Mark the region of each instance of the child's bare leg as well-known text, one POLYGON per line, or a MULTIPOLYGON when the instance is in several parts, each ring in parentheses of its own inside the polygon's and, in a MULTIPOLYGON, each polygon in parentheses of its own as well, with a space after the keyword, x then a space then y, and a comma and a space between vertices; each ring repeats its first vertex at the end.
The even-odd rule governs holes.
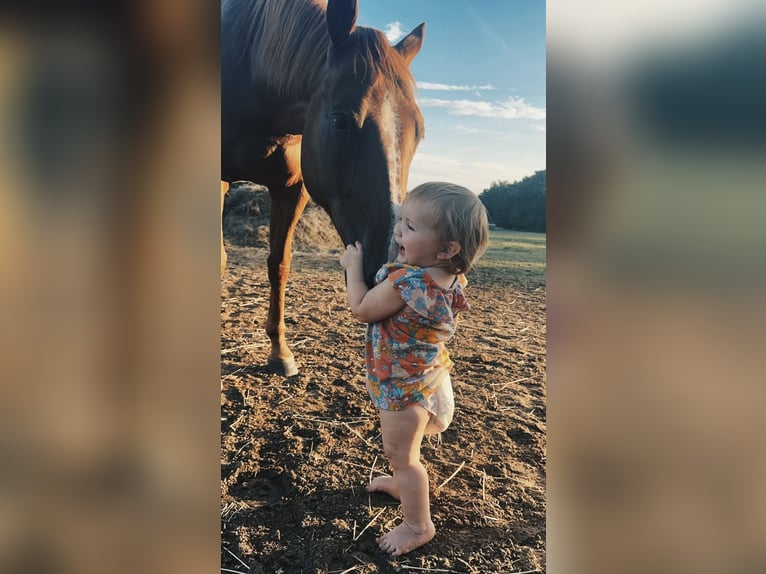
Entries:
POLYGON ((431 415, 421 407, 416 405, 401 411, 380 411, 381 428, 385 452, 394 471, 391 481, 378 481, 377 486, 386 486, 399 496, 404 516, 402 523, 377 539, 379 546, 384 550, 396 556, 406 553, 428 542, 434 537, 435 530, 430 514, 428 475, 420 460, 420 448, 424 431, 431 415), (396 489, 392 484, 393 480, 396 484, 396 489))

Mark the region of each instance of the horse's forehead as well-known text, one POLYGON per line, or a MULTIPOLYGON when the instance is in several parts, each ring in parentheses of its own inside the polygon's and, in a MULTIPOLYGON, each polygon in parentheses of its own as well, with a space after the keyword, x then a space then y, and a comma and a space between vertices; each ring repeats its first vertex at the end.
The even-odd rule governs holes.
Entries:
POLYGON ((384 107, 393 107, 397 112, 410 117, 417 113, 417 105, 411 94, 402 87, 399 80, 376 74, 371 80, 361 81, 357 78, 350 79, 335 83, 330 104, 334 106, 339 105, 360 111, 367 116, 378 117, 384 107))
MULTIPOLYGON (((344 108, 353 111, 362 121, 375 123, 381 132, 386 132, 397 148, 414 133, 417 138, 421 116, 414 97, 413 80, 408 68, 403 62, 395 61, 399 56, 392 47, 378 45, 374 50, 356 49, 341 50, 330 60, 332 64, 325 79, 330 97, 325 99, 325 105, 331 108, 344 108)), ((362 44, 356 44, 357 48, 362 44)))
MULTIPOLYGON (((391 63, 389 59, 399 57, 394 54, 384 54, 374 58, 370 52, 355 52, 349 51, 344 57, 334 60, 334 64, 329 70, 325 81, 333 87, 332 91, 339 96, 366 102, 378 103, 393 98, 398 106, 415 107, 413 92, 409 88, 413 81, 406 66, 398 66, 391 63)), ((386 50, 394 50, 390 46, 386 50)))

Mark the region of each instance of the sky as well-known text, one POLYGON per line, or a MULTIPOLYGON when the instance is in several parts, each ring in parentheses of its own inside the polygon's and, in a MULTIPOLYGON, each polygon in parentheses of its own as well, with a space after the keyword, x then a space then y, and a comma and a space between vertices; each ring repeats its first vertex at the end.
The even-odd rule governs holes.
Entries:
POLYGON ((455 182, 480 193, 496 181, 514 182, 545 168, 546 106, 545 94, 546 4, 544 0, 359 0, 358 25, 376 28, 384 32, 394 44, 422 22, 426 23, 423 46, 410 66, 418 86, 418 103, 425 119, 426 135, 417 150, 411 167, 408 185, 410 189, 422 182, 435 180, 455 182))

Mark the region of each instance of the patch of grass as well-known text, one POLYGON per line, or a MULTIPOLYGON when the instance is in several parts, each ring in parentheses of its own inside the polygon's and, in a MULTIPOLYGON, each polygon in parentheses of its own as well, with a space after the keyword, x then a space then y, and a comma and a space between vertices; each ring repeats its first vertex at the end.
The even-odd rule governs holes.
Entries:
POLYGON ((521 289, 532 290, 545 286, 546 244, 546 235, 541 233, 520 232, 501 229, 490 230, 489 244, 488 249, 477 263, 474 269, 467 274, 468 281, 481 285, 494 286, 506 285, 521 289))

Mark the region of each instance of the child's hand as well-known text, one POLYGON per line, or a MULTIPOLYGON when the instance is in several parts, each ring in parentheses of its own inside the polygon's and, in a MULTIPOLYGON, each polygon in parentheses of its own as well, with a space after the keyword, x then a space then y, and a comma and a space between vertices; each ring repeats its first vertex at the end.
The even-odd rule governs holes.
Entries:
POLYGON ((361 267, 363 264, 363 248, 361 243, 358 241, 353 245, 346 245, 346 251, 341 255, 340 262, 341 266, 346 270, 356 265, 361 267))

